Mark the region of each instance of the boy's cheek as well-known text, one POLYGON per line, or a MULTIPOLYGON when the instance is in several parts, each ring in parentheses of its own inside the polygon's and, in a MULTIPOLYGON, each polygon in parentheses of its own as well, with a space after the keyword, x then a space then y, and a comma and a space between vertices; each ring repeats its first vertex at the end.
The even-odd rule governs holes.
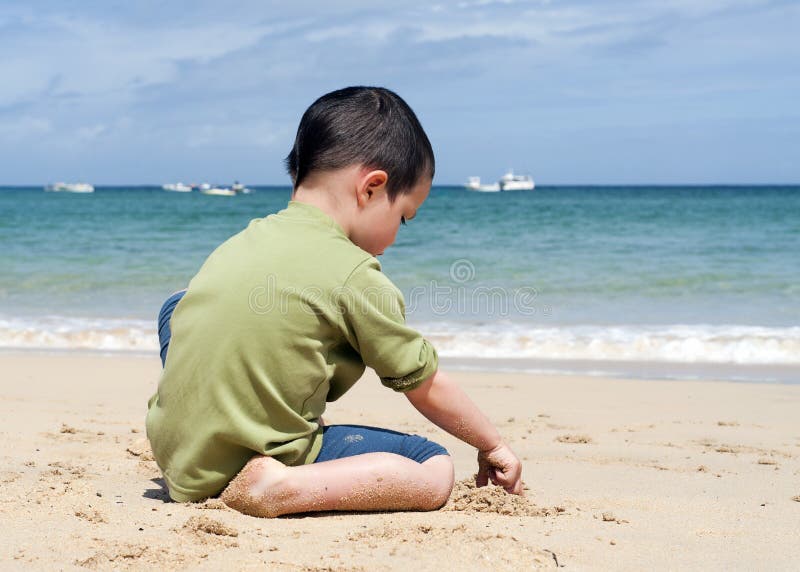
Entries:
POLYGON ((395 242, 399 227, 399 219, 397 222, 393 221, 387 221, 380 230, 379 241, 380 239, 380 250, 383 251, 395 242))
POLYGON ((395 225, 390 221, 381 221, 381 222, 364 229, 363 234, 357 234, 352 237, 354 243, 364 250, 375 256, 382 254, 395 240, 399 223, 395 225))

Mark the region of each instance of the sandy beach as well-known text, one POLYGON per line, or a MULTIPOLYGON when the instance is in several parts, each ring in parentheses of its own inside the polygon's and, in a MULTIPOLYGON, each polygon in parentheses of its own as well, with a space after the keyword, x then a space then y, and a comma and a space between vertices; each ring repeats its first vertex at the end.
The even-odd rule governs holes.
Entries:
MULTIPOLYGON (((3 380, 0 419, 3 536, 0 563, 3 569, 98 569, 441 570, 619 569, 796 569, 800 562, 800 385, 625 380, 556 375, 454 372, 469 394, 481 405, 523 460, 527 501, 507 500, 499 490, 472 491, 460 485, 446 510, 429 513, 322 514, 265 520, 240 515, 213 501, 189 506, 168 502, 144 435, 145 402, 157 385, 161 365, 156 357, 81 354, 2 353, 0 359, 3 380)), ((454 457, 457 482, 468 478, 476 471, 475 452, 424 420, 403 397, 383 388, 370 373, 348 394, 328 408, 326 422, 376 425, 424 435, 445 445, 454 457)))
MULTIPOLYGON (((525 572, 531 570, 648 571, 800 571, 800 123, 797 112, 800 1, 616 2, 473 0, 454 2, 247 2, 231 8, 218 2, 0 2, 0 346, 0 571, 525 572), (340 427, 296 447, 321 417, 327 426, 362 425, 424 436, 448 449, 456 479, 448 498, 452 466, 441 456, 421 467, 388 454, 386 433, 340 427), (491 463, 505 466, 505 486, 475 486, 479 452, 426 419, 397 389, 429 377, 437 366, 447 380, 411 395, 420 410, 483 449, 481 483, 491 463), (258 518, 235 511, 271 515, 302 509, 442 505, 437 511, 333 511, 258 518), (336 464, 288 469, 280 465, 314 458, 336 464), (497 427, 504 442, 453 384, 453 379, 497 427), (168 474, 173 497, 201 502, 173 502, 153 451, 168 474), (383 454, 342 460, 347 453, 376 449, 383 454), (169 380, 159 355, 169 350, 169 380)), ((394 450, 427 462, 424 442, 397 438, 394 450)))

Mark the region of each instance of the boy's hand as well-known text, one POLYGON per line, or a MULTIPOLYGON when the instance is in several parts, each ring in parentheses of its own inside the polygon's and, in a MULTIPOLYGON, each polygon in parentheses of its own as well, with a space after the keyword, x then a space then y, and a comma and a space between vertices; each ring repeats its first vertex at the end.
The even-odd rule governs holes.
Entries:
POLYGON ((521 476, 522 468, 521 463, 517 457, 506 444, 502 442, 493 449, 478 452, 478 472, 476 478, 476 486, 481 487, 486 486, 490 479, 494 485, 502 486, 509 493, 523 495, 521 476))

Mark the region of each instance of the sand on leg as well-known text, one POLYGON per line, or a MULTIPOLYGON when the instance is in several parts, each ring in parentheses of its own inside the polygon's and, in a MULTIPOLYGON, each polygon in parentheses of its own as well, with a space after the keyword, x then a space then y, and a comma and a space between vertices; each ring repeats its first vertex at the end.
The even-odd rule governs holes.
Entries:
POLYGON ((451 458, 446 455, 436 455, 421 463, 393 453, 376 452, 289 468, 273 458, 259 455, 251 459, 220 495, 224 503, 240 512, 254 516, 269 517, 302 512, 348 510, 435 510, 443 506, 449 497, 454 483, 454 470, 451 458))

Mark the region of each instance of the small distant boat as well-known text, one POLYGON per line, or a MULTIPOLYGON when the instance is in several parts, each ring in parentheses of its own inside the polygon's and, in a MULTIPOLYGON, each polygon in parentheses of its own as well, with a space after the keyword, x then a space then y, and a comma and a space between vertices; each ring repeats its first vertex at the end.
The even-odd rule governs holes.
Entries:
POLYGON ((175 183, 165 184, 161 187, 166 191, 177 192, 192 192, 192 186, 183 184, 182 182, 175 183))
POLYGON ((510 170, 499 180, 500 189, 503 191, 528 190, 534 190, 535 184, 531 176, 529 175, 514 175, 512 170, 510 170))
POLYGON ((469 177, 468 182, 465 186, 468 190, 474 191, 485 192, 515 191, 520 190, 532 190, 536 187, 531 175, 514 175, 511 169, 496 183, 484 185, 480 184, 480 177, 469 177))
POLYGON ((253 191, 237 181, 230 187, 213 186, 206 184, 200 185, 199 189, 202 194, 221 196, 234 196, 240 194, 251 194, 253 191))
POLYGON ((466 188, 471 191, 488 192, 500 192, 500 187, 499 183, 495 183, 487 185, 481 185, 480 181, 480 177, 469 177, 468 184, 467 182, 466 188))
POLYGON ((206 195, 223 196, 234 196, 238 193, 231 188, 217 187, 210 187, 208 188, 201 188, 201 193, 206 195))
POLYGON ((231 189, 237 193, 244 194, 251 194, 252 192, 253 191, 237 181, 232 185, 231 189))
POLYGON ((70 183, 58 182, 45 187, 45 191, 50 192, 61 192, 84 193, 91 193, 95 191, 95 189, 93 185, 86 183, 70 183))

